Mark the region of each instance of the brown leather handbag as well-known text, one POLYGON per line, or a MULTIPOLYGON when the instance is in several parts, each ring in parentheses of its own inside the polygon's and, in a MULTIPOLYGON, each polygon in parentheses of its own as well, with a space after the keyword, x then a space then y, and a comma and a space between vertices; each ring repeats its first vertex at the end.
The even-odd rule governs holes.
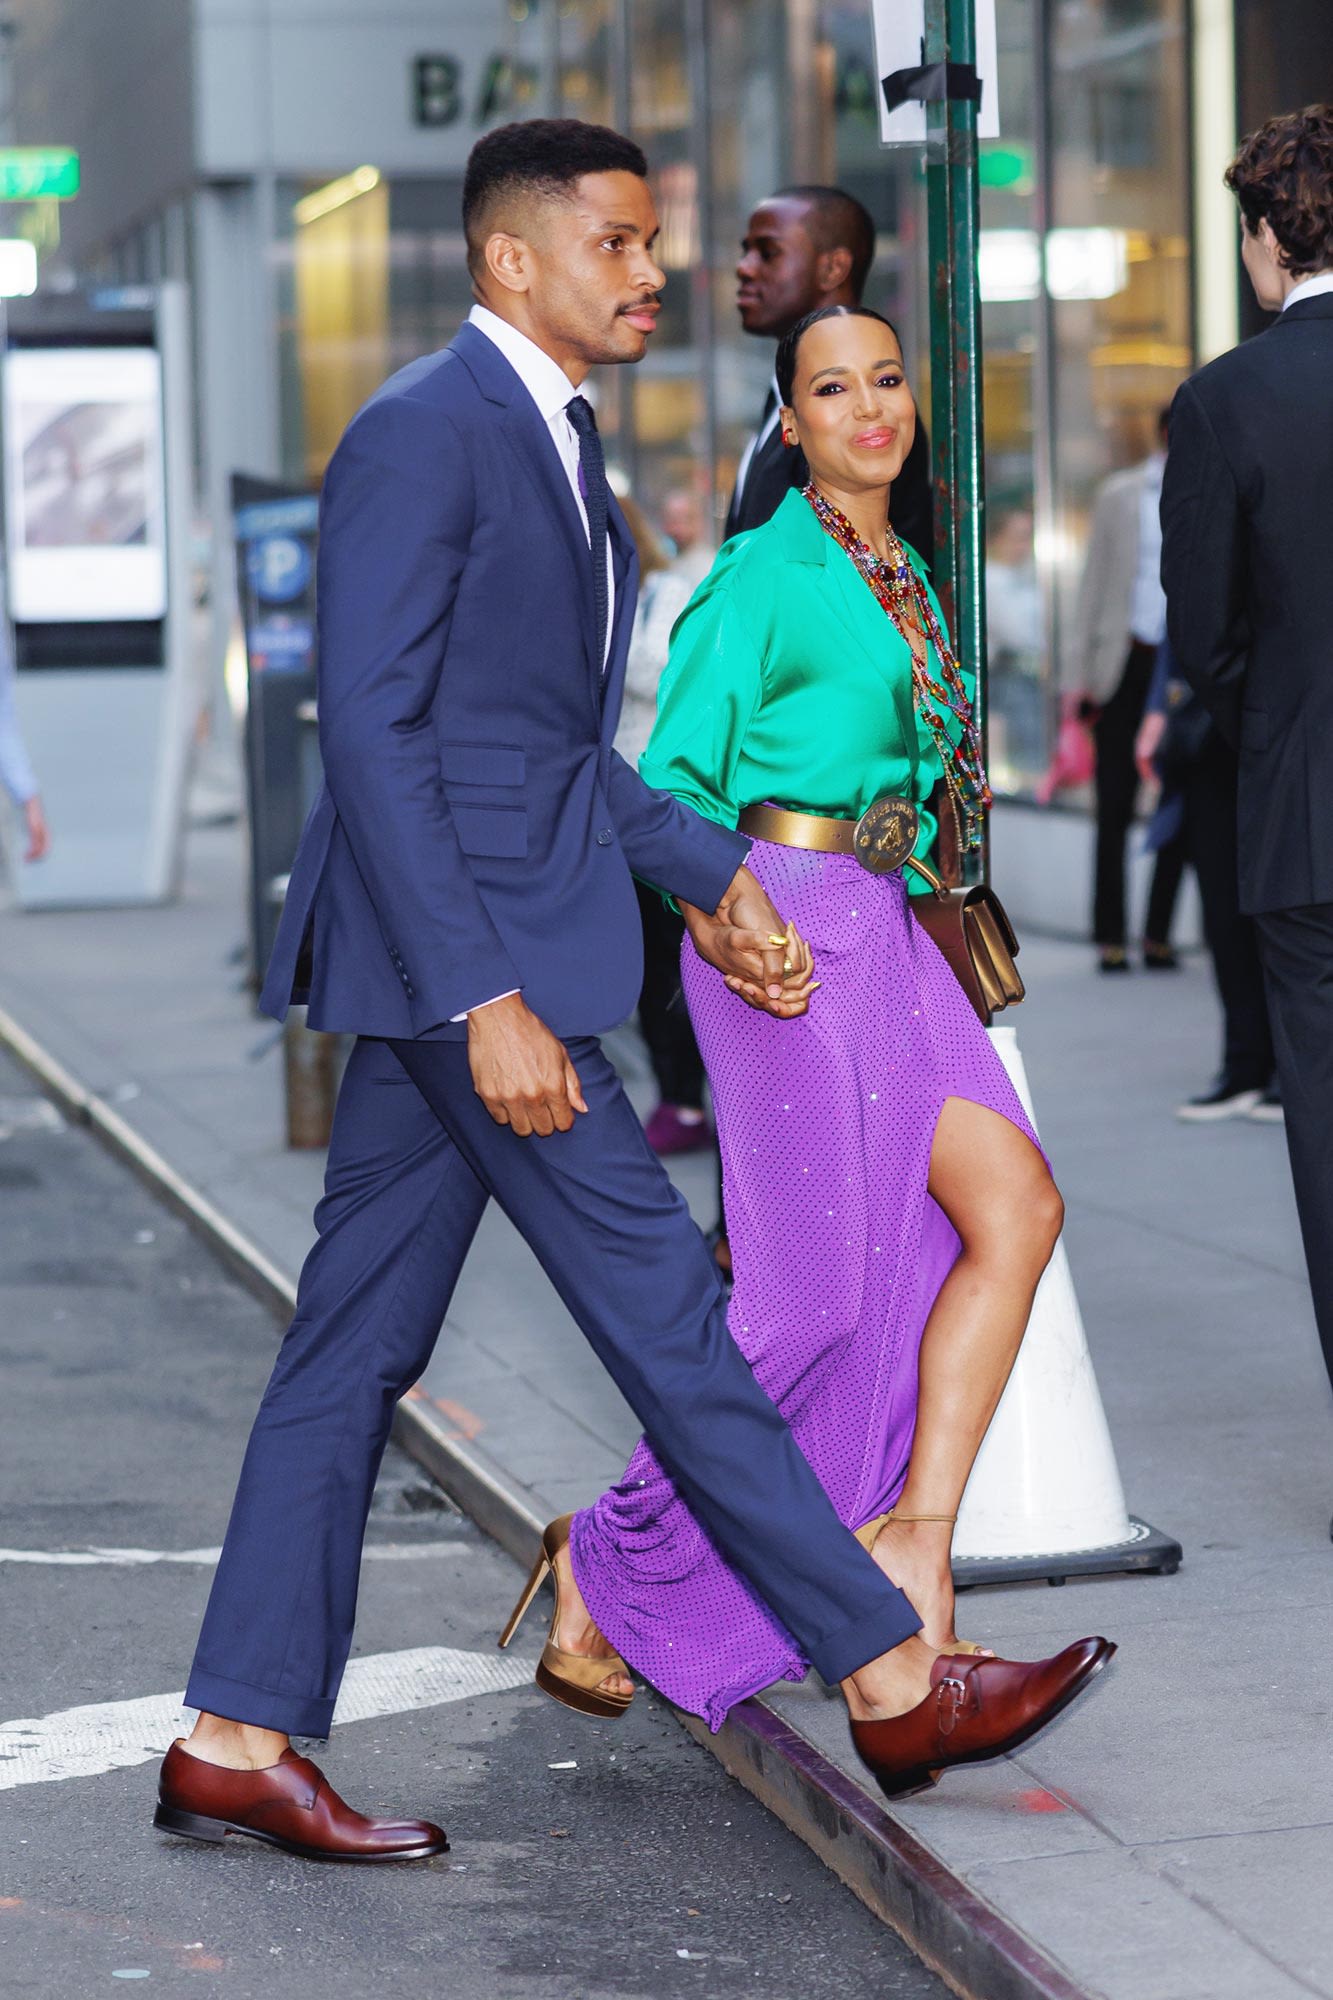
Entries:
POLYGON ((1015 963, 1020 944, 997 894, 986 884, 950 889, 930 867, 913 856, 905 862, 929 883, 934 894, 910 898, 911 911, 945 958, 983 1025, 989 1026, 993 1015, 1022 1000, 1026 989, 1015 963))

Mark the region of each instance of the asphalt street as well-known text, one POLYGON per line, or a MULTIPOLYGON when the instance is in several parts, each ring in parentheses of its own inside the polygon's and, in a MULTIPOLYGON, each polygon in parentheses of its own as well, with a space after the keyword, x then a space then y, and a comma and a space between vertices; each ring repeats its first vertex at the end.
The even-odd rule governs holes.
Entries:
POLYGON ((355 1804, 436 1817, 451 1831, 452 1853, 433 1863, 370 1870, 303 1863, 241 1839, 214 1850, 151 1830, 157 1758, 184 1680, 249 1421, 271 1362, 277 1331, 267 1313, 87 1133, 64 1124, 17 1069, 0 1058, 0 1605, 0 1994, 72 2000, 144 1979, 167 1991, 327 2000, 377 1990, 418 2000, 656 2000, 667 1995, 936 1999, 946 1989, 805 1849, 685 1737, 664 1706, 642 1691, 625 1722, 599 1725, 564 1712, 526 1682, 499 1686, 495 1634, 520 1581, 514 1565, 453 1510, 408 1460, 391 1451, 376 1499, 357 1635, 363 1719, 338 1725, 321 1761, 355 1804))

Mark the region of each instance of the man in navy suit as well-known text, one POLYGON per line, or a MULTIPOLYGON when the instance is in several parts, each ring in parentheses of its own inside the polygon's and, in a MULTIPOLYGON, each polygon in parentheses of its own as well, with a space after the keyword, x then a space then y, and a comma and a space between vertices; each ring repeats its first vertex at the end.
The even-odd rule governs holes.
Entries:
MULTIPOLYGON (((535 121, 488 135, 470 160, 463 211, 478 307, 450 347, 397 373, 356 417, 334 455, 323 490, 320 557, 320 731, 326 778, 296 860, 262 1003, 274 1015, 305 1001, 312 1026, 357 1035, 340 1097, 317 1227, 292 1322, 254 1427, 187 1694, 201 1721, 163 1766, 157 1825, 208 1840, 236 1830, 321 1858, 409 1858, 443 1851, 438 1826, 369 1820, 346 1807, 287 1735, 326 1735, 350 1643, 364 1524, 396 1403, 425 1367, 486 1201, 494 1195, 522 1231, 702 1520, 831 1681, 855 1674, 872 1694, 878 1657, 903 1645, 926 1692, 913 1609, 839 1522, 807 1462, 728 1335, 717 1269, 641 1130, 598 1038, 632 1011, 641 978, 634 874, 676 894, 697 947, 745 1001, 782 1015, 804 1012, 807 988, 770 943, 784 925, 744 865, 748 842, 648 788, 612 750, 636 588, 634 545, 607 488, 593 413, 577 391, 591 365, 641 358, 657 313, 656 217, 639 148, 609 131, 568 121, 535 121)), ((605 1656, 565 1568, 561 1644, 605 1656)))

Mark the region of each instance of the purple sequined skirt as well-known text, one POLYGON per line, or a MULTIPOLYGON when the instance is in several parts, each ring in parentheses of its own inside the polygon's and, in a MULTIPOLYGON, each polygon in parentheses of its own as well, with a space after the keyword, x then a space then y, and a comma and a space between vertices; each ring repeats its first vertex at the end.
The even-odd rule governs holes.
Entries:
MULTIPOLYGON (((942 1105, 954 1096, 994 1109, 1037 1142, 1008 1075, 944 960, 911 915, 901 876, 871 876, 853 859, 756 842, 749 861, 777 907, 813 945, 820 986, 804 1019, 782 1023, 745 1007, 685 941, 681 977, 715 1100, 727 1226, 737 1275, 729 1327, 766 1392, 778 1404, 841 1518, 851 1529, 892 1505, 904 1482, 914 1433, 919 1342, 932 1303, 958 1252, 958 1238, 927 1189, 931 1145, 942 1105)), ((573 1567, 590 1612, 630 1665, 671 1700, 719 1728, 730 1706, 778 1679, 801 1679, 808 1666, 796 1642, 718 1551, 643 1440, 619 1484, 574 1518, 573 1567)))

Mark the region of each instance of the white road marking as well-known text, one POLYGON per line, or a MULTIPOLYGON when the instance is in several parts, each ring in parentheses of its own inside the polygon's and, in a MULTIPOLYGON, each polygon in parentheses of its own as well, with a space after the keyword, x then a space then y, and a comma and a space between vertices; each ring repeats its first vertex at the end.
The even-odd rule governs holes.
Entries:
MULTIPOLYGON (((91 1547, 78 1550, 49 1551, 0 1548, 0 1563, 31 1564, 54 1566, 138 1566, 162 1563, 204 1566, 216 1566, 222 1550, 219 1546, 173 1551, 159 1551, 133 1548, 91 1547)), ((460 1542, 433 1542, 414 1545, 410 1543, 370 1544, 362 1551, 365 1560, 392 1561, 451 1556, 462 1553, 466 1545, 460 1542)))
MULTIPOLYGON (((153 1760, 192 1727, 195 1712, 184 1707, 181 1693, 76 1707, 34 1719, 19 1719, 0 1724, 0 1790, 102 1774, 153 1760)), ((519 1687, 531 1680, 532 1662, 506 1654, 476 1653, 437 1646, 355 1658, 348 1667, 335 1713, 335 1725, 398 1714, 519 1687)))

